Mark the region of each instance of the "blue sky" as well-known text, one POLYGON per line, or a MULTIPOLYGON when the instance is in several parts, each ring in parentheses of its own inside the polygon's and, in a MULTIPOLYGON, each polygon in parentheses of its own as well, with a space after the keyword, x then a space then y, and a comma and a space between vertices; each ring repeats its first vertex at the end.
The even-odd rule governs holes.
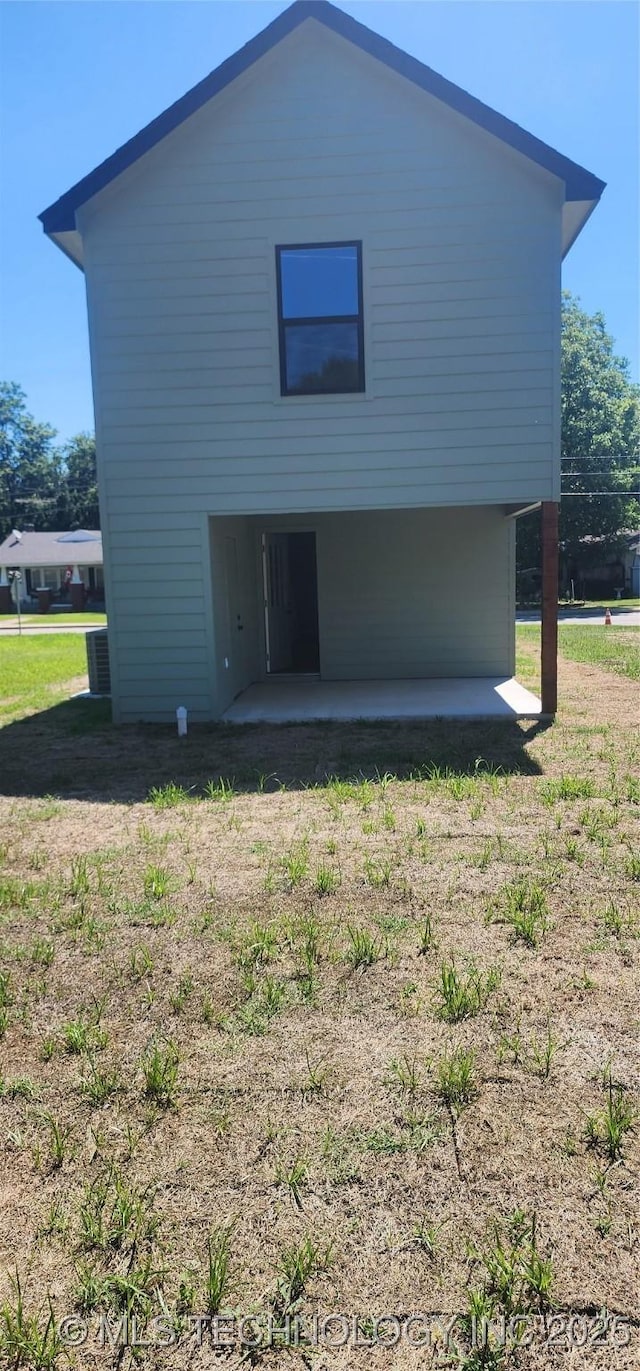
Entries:
MULTIPOLYGON (((0 377, 21 383, 35 417, 53 423, 63 439, 93 424, 83 281, 81 273, 44 237, 36 215, 287 6, 272 0, 181 1, 82 0, 78 3, 18 3, 2 5, 2 73, 0 105, 0 175, 3 188, 0 319, 0 377)), ((376 0, 360 3, 344 2, 341 7, 608 182, 604 198, 565 263, 564 282, 591 312, 602 308, 620 353, 630 359, 634 379, 638 379, 638 10, 633 0, 505 0, 376 0)))

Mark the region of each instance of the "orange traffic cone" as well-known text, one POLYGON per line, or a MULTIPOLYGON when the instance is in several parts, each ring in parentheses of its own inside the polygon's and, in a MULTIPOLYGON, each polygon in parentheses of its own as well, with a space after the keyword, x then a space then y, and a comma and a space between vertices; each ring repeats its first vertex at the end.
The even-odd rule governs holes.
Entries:
POLYGON ((609 608, 607 608, 605 614, 605 618, 604 622, 605 626, 611 626, 612 622, 611 612, 609 608))

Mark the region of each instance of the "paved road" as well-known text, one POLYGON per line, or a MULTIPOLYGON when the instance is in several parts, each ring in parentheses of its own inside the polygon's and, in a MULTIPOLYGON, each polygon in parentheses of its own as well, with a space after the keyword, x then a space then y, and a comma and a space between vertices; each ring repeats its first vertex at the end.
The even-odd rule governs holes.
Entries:
MULTIPOLYGON (((95 628, 104 628, 105 624, 83 624, 82 626, 66 625, 55 626, 51 625, 30 627, 22 626, 22 636, 33 636, 41 634, 83 634, 88 630, 95 628)), ((604 625, 604 617, 600 612, 586 613, 579 615, 573 614, 569 611, 560 611, 558 622, 579 625, 604 625)), ((612 626, 640 627, 640 610, 620 610, 612 607, 612 626)), ((541 624, 540 615, 532 611, 516 614, 516 623, 541 624)), ((0 629, 0 636, 18 636, 19 630, 15 627, 2 625, 0 629)))
MULTIPOLYGON (((604 625, 604 614, 599 611, 591 611, 578 614, 569 610, 559 612, 558 618, 560 623, 580 625, 604 625)), ((625 610, 611 606, 612 626, 635 627, 640 626, 640 610, 625 610)), ((516 623, 525 623, 540 624, 541 620, 539 613, 531 612, 516 613, 516 623)))

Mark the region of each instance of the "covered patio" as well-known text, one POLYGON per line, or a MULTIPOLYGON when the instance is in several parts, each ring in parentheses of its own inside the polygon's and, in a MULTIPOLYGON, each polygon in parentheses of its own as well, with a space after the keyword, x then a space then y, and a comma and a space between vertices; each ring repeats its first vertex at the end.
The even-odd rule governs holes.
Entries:
POLYGON ((276 722, 435 719, 488 720, 550 717, 555 714, 555 585, 553 506, 543 508, 543 586, 541 700, 515 680, 515 509, 494 506, 321 512, 299 515, 209 517, 215 717, 231 722, 276 722))
POLYGON ((469 720, 492 719, 536 719, 542 717, 541 701, 512 677, 324 681, 314 678, 289 678, 270 678, 251 685, 238 696, 223 714, 223 720, 232 723, 284 723, 329 720, 339 721, 456 718, 469 720))

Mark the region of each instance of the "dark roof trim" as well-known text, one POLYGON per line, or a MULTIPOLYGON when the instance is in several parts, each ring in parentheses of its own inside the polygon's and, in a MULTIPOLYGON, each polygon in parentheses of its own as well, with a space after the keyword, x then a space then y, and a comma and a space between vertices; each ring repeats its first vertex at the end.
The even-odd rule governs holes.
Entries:
POLYGON ((326 0, 296 0, 269 25, 73 187, 39 216, 46 233, 52 234, 76 229, 75 211, 260 59, 308 18, 313 18, 446 104, 564 181, 568 200, 597 201, 605 187, 605 183, 428 67, 326 0))

